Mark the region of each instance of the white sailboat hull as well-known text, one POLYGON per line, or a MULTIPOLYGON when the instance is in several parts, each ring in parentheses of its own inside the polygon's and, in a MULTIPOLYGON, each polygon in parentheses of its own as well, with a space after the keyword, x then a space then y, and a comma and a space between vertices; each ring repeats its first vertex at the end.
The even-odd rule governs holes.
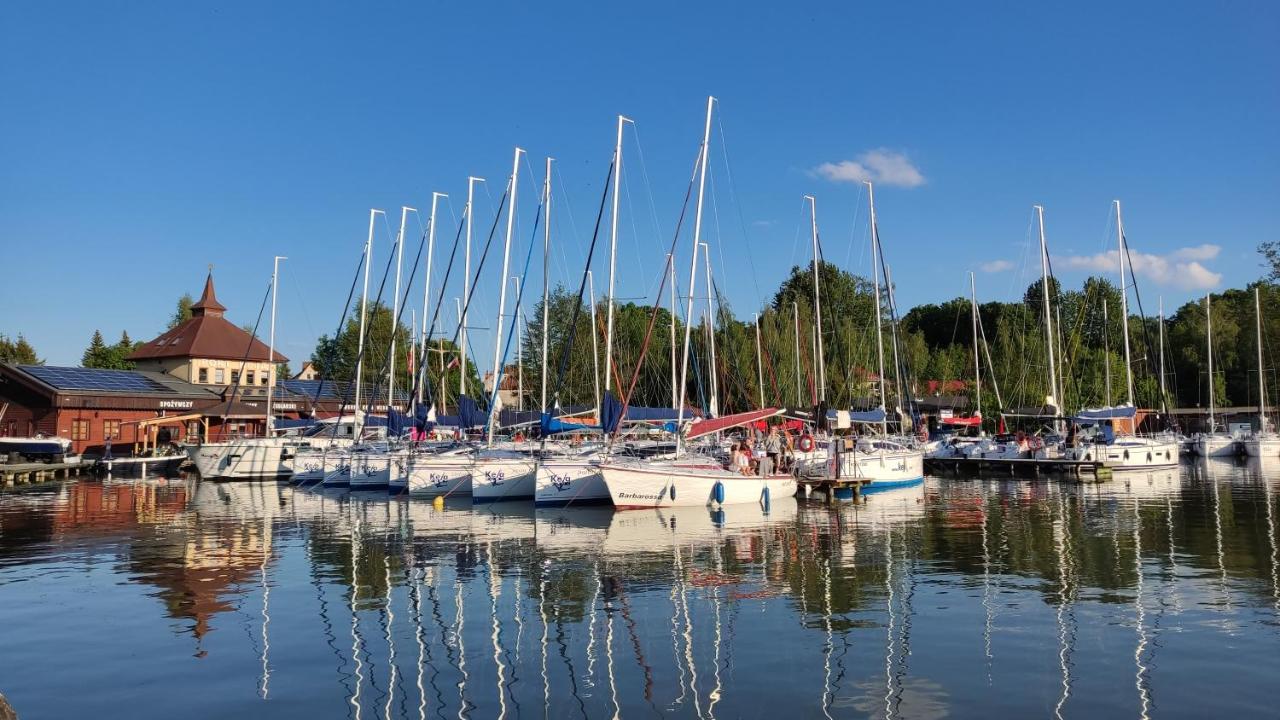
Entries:
POLYGON ((1232 436, 1218 434, 1196 436, 1193 448, 1196 455, 1203 457, 1229 457, 1237 454, 1236 441, 1232 436))
MULTIPOLYGON (((923 451, 905 449, 903 450, 865 452, 861 451, 840 453, 840 478, 862 479, 871 481, 862 490, 883 489, 908 485, 923 481, 923 451)), ((835 461, 829 461, 830 466, 835 461)))
POLYGON ((535 504, 550 506, 574 503, 597 503, 611 500, 611 496, 599 469, 599 462, 594 458, 562 459, 543 460, 538 463, 535 485, 535 504))
POLYGON ((408 464, 408 492, 413 496, 430 497, 464 495, 472 495, 472 460, 466 456, 454 456, 448 457, 425 455, 415 455, 410 457, 408 464))
POLYGON ((1179 462, 1179 443, 1175 438, 1166 439, 1132 437, 1119 440, 1111 444, 1088 444, 1073 448, 1067 448, 1063 459, 1091 462, 1102 461, 1114 470, 1140 469, 1177 466, 1179 462))
POLYGON ((533 499, 535 492, 536 463, 532 458, 508 459, 482 459, 473 462, 470 472, 473 502, 479 503, 533 499))
POLYGON ((716 485, 723 488, 723 505, 763 502, 767 498, 788 498, 796 493, 796 479, 790 475, 778 475, 765 477, 740 475, 720 468, 656 464, 604 464, 599 467, 615 507, 619 509, 707 506, 715 503, 716 485))
POLYGON ((1250 457, 1269 457, 1271 458, 1280 457, 1280 435, 1267 435, 1259 436, 1255 435, 1248 438, 1243 441, 1245 453, 1250 457))
POLYGON ((293 473, 292 462, 294 448, 277 439, 264 438, 193 445, 186 448, 188 457, 196 467, 202 479, 215 480, 247 480, 290 477, 293 473))

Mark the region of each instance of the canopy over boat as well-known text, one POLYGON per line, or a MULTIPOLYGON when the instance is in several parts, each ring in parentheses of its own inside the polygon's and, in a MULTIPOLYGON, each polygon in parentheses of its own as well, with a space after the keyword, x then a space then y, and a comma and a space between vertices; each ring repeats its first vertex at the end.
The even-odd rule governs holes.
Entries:
POLYGON ((782 414, 782 409, 772 408, 757 410, 729 415, 711 419, 705 419, 691 424, 687 433, 686 437, 690 439, 731 428, 746 425, 782 414))
POLYGON ((968 417, 955 417, 943 418, 940 420, 941 424, 953 426, 977 426, 981 425, 983 419, 981 414, 975 414, 974 416, 968 417))
POLYGON ((886 419, 886 411, 882 408, 876 408, 865 411, 856 411, 828 410, 826 415, 829 421, 833 422, 842 427, 850 423, 883 423, 886 419))

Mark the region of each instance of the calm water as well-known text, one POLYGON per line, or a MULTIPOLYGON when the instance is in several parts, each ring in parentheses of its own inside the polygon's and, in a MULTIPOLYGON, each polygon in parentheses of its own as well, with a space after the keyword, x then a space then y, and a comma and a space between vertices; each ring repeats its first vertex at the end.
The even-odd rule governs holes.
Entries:
POLYGON ((190 480, 87 482, 0 494, 0 688, 21 718, 127 718, 722 717, 1276 717, 1280 712, 1280 561, 1277 555, 1280 469, 1203 461, 1172 472, 1134 475, 1095 486, 1023 481, 930 479, 924 486, 874 495, 862 506, 776 501, 768 514, 753 506, 669 511, 535 510, 527 503, 483 508, 300 490, 274 484, 202 484, 190 480))

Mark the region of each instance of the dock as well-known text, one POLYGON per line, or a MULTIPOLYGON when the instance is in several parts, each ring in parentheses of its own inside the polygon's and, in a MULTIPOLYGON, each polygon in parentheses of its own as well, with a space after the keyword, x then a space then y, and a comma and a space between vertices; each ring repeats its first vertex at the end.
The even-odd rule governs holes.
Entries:
POLYGON ((1037 478, 1044 476, 1067 476, 1083 482, 1111 479, 1113 470, 1105 461, 1082 461, 1059 459, 1040 459, 1028 458, 1006 459, 970 458, 926 458, 924 464, 927 472, 969 475, 984 474, 990 476, 1037 478))
POLYGON ((8 487, 61 480, 82 475, 91 471, 94 463, 79 459, 71 462, 45 463, 10 463, 0 464, 0 482, 4 487, 8 487))

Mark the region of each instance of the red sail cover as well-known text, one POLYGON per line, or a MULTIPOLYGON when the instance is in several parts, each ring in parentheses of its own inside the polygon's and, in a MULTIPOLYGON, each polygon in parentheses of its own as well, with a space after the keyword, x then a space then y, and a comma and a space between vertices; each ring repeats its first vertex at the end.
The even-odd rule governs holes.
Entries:
POLYGON ((734 414, 692 423, 686 437, 691 439, 730 428, 745 425, 781 414, 783 410, 774 408, 765 409, 734 414))
POLYGON ((982 416, 980 415, 970 417, 955 417, 943 419, 942 423, 946 425, 961 426, 974 426, 982 424, 982 416))

